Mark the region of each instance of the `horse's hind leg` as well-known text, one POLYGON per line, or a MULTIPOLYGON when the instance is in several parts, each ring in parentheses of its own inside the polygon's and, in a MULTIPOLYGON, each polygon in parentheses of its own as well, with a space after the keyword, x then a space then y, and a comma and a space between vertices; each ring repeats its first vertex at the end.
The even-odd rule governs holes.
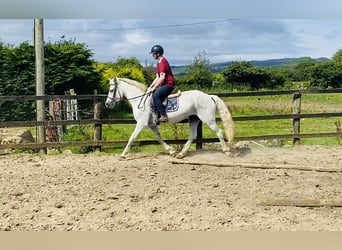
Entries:
POLYGON ((214 121, 210 122, 206 122, 210 129, 215 132, 220 142, 223 152, 227 152, 229 151, 229 147, 227 147, 222 131, 218 126, 216 122, 217 121, 214 121))
POLYGON ((176 158, 184 158, 186 155, 194 139, 196 139, 197 135, 197 128, 200 121, 198 117, 196 116, 193 116, 189 117, 189 124, 190 132, 188 141, 185 144, 182 149, 176 156, 176 158))
POLYGON ((150 127, 154 134, 157 141, 163 146, 166 151, 168 151, 171 156, 175 156, 176 154, 176 150, 172 147, 171 147, 161 138, 159 130, 157 126, 155 125, 154 125, 150 126, 150 127))

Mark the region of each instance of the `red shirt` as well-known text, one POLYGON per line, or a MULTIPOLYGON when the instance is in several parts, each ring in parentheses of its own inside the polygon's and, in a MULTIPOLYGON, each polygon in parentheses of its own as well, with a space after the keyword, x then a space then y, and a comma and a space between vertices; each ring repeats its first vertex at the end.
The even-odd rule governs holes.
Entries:
POLYGON ((165 80, 163 84, 163 85, 165 84, 169 86, 174 87, 175 85, 175 80, 172 72, 169 63, 165 57, 162 57, 160 61, 158 62, 156 70, 157 74, 160 75, 160 73, 165 73, 165 80))

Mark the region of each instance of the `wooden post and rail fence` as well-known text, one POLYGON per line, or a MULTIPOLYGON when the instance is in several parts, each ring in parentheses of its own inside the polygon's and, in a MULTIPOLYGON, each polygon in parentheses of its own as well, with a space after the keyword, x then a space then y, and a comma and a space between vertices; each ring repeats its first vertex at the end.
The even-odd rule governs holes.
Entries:
MULTIPOLYGON (((102 135, 102 125, 107 124, 135 124, 135 120, 131 119, 103 119, 102 116, 103 103, 106 97, 106 95, 96 93, 92 95, 80 95, 72 96, 56 95, 34 96, 0 96, 0 102, 7 101, 38 101, 36 100, 50 101, 56 99, 71 100, 69 99, 86 100, 93 100, 94 104, 93 119, 64 120, 34 121, 4 121, 0 122, 0 128, 13 127, 32 127, 45 126, 48 124, 52 126, 85 125, 94 124, 94 136, 93 140, 83 141, 69 141, 47 142, 41 143, 38 139, 35 143, 7 144, 0 144, 0 149, 27 149, 56 148, 71 146, 93 146, 97 150, 101 150, 102 147, 119 146, 125 145, 128 141, 111 141, 103 140, 102 135)), ((311 113, 305 114, 301 113, 302 96, 305 94, 319 94, 342 93, 342 89, 311 90, 305 89, 298 90, 262 91, 227 93, 216 94, 221 97, 228 97, 232 98, 236 97, 292 95, 292 114, 284 114, 255 116, 233 117, 234 122, 245 121, 270 120, 279 119, 292 119, 293 123, 293 133, 287 134, 261 135, 246 136, 240 137, 235 137, 235 141, 247 141, 277 139, 292 139, 294 144, 299 144, 301 138, 328 137, 333 137, 342 138, 342 134, 341 129, 337 129, 336 132, 322 133, 314 133, 304 134, 300 132, 301 119, 306 118, 317 118, 342 117, 342 112, 326 113, 311 113)), ((198 136, 195 142, 197 150, 202 148, 202 143, 208 143, 217 142, 218 138, 202 138, 202 123, 198 129, 198 136)), ((157 144, 157 140, 137 140, 133 145, 140 145, 157 144)), ((185 143, 188 139, 171 140, 173 139, 165 139, 166 142, 172 144, 180 144, 185 143)), ((220 121, 219 117, 217 120, 220 121)))

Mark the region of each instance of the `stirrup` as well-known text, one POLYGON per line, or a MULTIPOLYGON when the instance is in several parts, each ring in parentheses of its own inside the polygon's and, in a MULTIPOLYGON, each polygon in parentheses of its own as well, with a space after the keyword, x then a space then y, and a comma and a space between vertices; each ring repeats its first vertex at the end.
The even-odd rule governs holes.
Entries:
POLYGON ((159 122, 168 122, 168 116, 167 115, 163 115, 159 118, 159 122))

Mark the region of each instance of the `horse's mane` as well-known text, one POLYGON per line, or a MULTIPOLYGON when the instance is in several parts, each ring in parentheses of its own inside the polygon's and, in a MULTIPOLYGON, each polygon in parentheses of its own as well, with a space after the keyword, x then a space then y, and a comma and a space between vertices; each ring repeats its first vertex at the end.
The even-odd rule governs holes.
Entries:
POLYGON ((147 87, 143 84, 135 80, 130 79, 126 78, 116 78, 127 83, 131 85, 135 86, 140 89, 144 91, 145 91, 147 87))

